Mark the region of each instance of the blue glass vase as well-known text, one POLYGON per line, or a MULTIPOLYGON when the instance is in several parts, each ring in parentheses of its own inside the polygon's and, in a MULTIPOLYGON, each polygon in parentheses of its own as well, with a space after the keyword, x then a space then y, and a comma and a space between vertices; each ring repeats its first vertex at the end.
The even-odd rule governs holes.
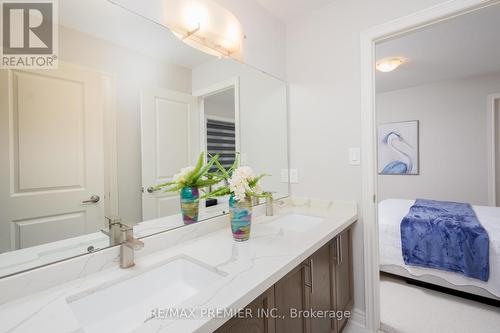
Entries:
POLYGON ((181 189, 180 194, 181 208, 182 216, 183 220, 186 225, 192 224, 198 222, 199 208, 199 192, 198 188, 190 187, 185 187, 181 189))
POLYGON ((236 201, 234 195, 231 195, 229 202, 231 224, 231 228, 234 240, 237 241, 244 241, 248 240, 250 236, 252 215, 252 204, 250 198, 246 198, 242 201, 236 201))

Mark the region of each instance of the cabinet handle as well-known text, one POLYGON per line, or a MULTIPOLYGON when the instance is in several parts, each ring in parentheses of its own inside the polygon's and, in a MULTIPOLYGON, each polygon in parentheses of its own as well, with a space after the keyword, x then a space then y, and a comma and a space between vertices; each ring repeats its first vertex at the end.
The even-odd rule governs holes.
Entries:
POLYGON ((337 265, 340 265, 342 262, 342 248, 341 244, 342 242, 342 235, 339 235, 336 240, 336 247, 337 265))
POLYGON ((310 275, 310 287, 311 295, 314 291, 314 263, 313 258, 311 258, 309 259, 310 275))
POLYGON ((313 267, 313 261, 311 257, 306 265, 305 263, 303 267, 307 267, 309 271, 307 275, 309 277, 305 278, 304 285, 310 289, 310 293, 313 293, 313 271, 312 273, 313 267))

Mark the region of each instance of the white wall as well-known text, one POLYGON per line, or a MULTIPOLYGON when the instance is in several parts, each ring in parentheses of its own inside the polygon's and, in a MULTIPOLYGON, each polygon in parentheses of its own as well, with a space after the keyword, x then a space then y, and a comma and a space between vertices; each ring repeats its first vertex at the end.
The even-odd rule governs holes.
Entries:
POLYGON ((463 202, 479 205, 488 205, 488 174, 486 137, 487 127, 488 94, 500 91, 500 75, 491 75, 429 84, 411 88, 377 94, 377 122, 381 123, 411 120, 419 120, 420 146, 420 175, 413 176, 379 175, 379 199, 394 198, 404 198, 409 199, 422 198, 463 202))
POLYGON ((191 70, 186 68, 167 64, 131 50, 61 26, 59 30, 60 60, 66 62, 75 64, 107 73, 115 78, 116 88, 117 138, 117 157, 118 167, 119 213, 125 223, 136 223, 142 221, 141 167, 140 96, 141 89, 152 85, 181 92, 191 93, 191 70))
POLYGON ((247 37, 243 42, 244 62, 278 77, 284 78, 286 74, 286 66, 285 62, 286 50, 286 30, 285 25, 257 3, 257 1, 243 0, 215 0, 220 4, 233 13, 240 21, 247 37))
POLYGON ((193 69, 193 91, 207 88, 215 84, 226 81, 235 77, 239 77, 240 89, 240 117, 239 121, 241 142, 240 148, 242 164, 251 166, 256 174, 265 173, 272 176, 262 179, 264 190, 277 192, 276 198, 288 196, 288 184, 281 182, 281 169, 286 169, 288 165, 286 87, 284 82, 245 65, 232 61, 225 61, 213 60, 193 69))
MULTIPOLYGON (((140 165, 140 116, 138 112, 139 98, 137 92, 142 84, 152 84, 162 87, 182 92, 191 93, 191 74, 185 74, 189 69, 171 66, 153 59, 146 61, 141 54, 96 39, 63 27, 60 31, 60 60, 66 61, 114 73, 121 80, 117 87, 120 101, 118 108, 119 115, 118 122, 118 165, 119 169, 118 178, 120 202, 119 206, 120 214, 126 223, 133 223, 141 220, 140 165), (134 66, 129 65, 134 62, 134 66)), ((236 15, 244 27, 244 32, 247 36, 243 43, 244 59, 246 63, 279 77, 284 78, 286 73, 285 56, 286 31, 285 25, 253 1, 227 0, 216 0, 221 4, 236 15)))
MULTIPOLYGON (((204 98, 204 109, 205 115, 209 116, 213 116, 225 119, 226 120, 234 122, 235 117, 235 113, 234 100, 230 103, 225 103, 227 102, 222 103, 217 101, 210 97, 204 98)), ((231 93, 234 94, 234 90, 231 90, 231 93)))
MULTIPOLYGON (((360 76, 360 32, 375 26, 445 1, 441 0, 414 0, 410 1, 392 0, 352 0, 348 1, 335 1, 287 25, 287 79, 290 84, 290 105, 291 165, 299 170, 300 183, 292 186, 292 194, 297 195, 322 197, 343 200, 361 200, 361 171, 359 167, 348 166, 348 147, 359 147, 361 143, 360 94, 361 89, 360 76)), ((355 308, 364 310, 363 244, 362 226, 359 222, 354 231, 355 308)))

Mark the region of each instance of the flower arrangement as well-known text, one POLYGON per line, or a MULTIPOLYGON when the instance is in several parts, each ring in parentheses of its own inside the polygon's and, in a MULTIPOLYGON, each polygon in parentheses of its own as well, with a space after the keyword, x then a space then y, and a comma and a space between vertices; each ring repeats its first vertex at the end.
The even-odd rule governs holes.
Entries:
POLYGON ((154 187, 154 190, 158 190, 165 189, 165 192, 174 192, 182 190, 184 188, 202 188, 217 184, 224 179, 219 173, 210 173, 209 171, 215 163, 218 163, 219 155, 213 156, 205 166, 204 164, 205 155, 203 151, 199 156, 196 166, 183 167, 178 174, 174 175, 172 181, 161 184, 154 187))
POLYGON ((156 190, 165 189, 166 192, 180 192, 180 202, 182 217, 185 224, 192 224, 198 222, 199 210, 199 189, 220 183, 224 178, 217 173, 211 173, 209 172, 213 165, 218 162, 219 154, 212 157, 208 163, 204 166, 204 153, 201 153, 195 167, 184 167, 179 173, 174 176, 172 181, 158 185, 153 189, 156 190))
POLYGON ((263 193, 262 187, 260 181, 266 174, 255 176, 251 168, 247 166, 239 166, 239 159, 238 155, 235 161, 231 168, 227 171, 216 159, 214 162, 221 174, 221 177, 227 181, 227 184, 205 195, 204 198, 216 197, 230 195, 229 202, 231 228, 234 240, 239 242, 246 241, 250 238, 252 215, 252 206, 251 197, 267 197, 271 195, 267 193, 263 193))
POLYGON ((227 185, 221 187, 203 196, 203 198, 211 198, 232 195, 238 203, 253 197, 267 197, 270 195, 265 193, 264 194, 260 181, 263 177, 268 176, 267 174, 261 174, 256 176, 251 168, 247 166, 239 166, 239 159, 238 155, 235 161, 231 168, 227 170, 216 160, 214 162, 221 174, 219 177, 227 180, 227 185))

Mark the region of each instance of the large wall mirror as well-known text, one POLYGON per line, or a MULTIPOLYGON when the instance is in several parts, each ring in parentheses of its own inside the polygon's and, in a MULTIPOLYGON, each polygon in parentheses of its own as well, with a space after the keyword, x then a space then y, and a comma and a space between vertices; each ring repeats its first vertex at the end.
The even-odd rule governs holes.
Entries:
MULTIPOLYGON (((5 276, 53 262, 96 251, 110 246, 107 217, 118 216, 124 224, 134 225, 135 236, 141 237, 183 226, 178 194, 154 190, 154 186, 169 180, 183 167, 194 165, 200 152, 220 153, 222 164, 227 166, 234 162, 236 152, 240 153, 241 164, 251 166, 256 173, 266 173, 272 175, 263 179, 263 187, 277 198, 288 197, 288 179, 282 177, 288 167, 286 84, 270 75, 234 60, 216 58, 184 44, 165 27, 106 0, 65 0, 59 2, 59 65, 57 69, 43 70, 1 69, 0 75, 0 276, 5 276)), ((200 201, 200 221, 228 213, 227 198, 200 201)))

